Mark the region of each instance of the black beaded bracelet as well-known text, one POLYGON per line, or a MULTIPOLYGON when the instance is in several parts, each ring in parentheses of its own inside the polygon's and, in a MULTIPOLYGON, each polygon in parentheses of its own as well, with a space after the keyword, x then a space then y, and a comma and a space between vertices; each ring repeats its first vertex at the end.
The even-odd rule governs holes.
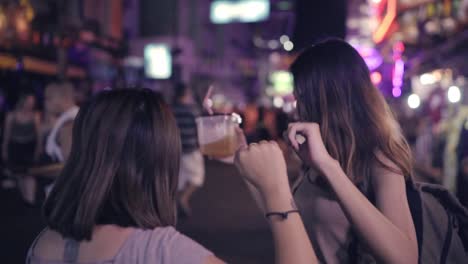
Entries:
POLYGON ((284 212, 270 212, 265 214, 265 216, 268 220, 271 216, 280 216, 282 219, 283 220, 287 219, 289 214, 294 213, 300 213, 300 211, 296 209, 294 210, 292 210, 284 212))

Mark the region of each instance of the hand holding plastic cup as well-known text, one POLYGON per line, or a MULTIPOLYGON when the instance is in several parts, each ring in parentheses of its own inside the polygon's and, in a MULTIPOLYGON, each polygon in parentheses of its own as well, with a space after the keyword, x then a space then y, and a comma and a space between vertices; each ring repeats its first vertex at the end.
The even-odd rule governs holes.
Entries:
POLYGON ((216 115, 200 117, 196 119, 199 143, 201 152, 205 155, 214 158, 221 159, 234 156, 235 153, 238 147, 238 139, 236 130, 238 129, 241 119, 239 115, 235 114, 229 115, 216 115))

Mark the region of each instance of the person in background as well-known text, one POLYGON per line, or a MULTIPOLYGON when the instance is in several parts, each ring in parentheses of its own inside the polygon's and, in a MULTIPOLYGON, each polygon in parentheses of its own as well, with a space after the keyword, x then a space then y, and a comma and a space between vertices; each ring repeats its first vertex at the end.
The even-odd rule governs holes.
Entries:
POLYGON ((178 190, 179 190, 179 206, 181 217, 190 216, 191 213, 190 200, 195 191, 199 189, 203 185, 205 177, 204 159, 199 149, 196 123, 195 119, 198 114, 197 110, 191 89, 183 83, 178 83, 175 87, 174 103, 172 108, 179 128, 182 145, 182 151, 180 167, 178 190))
MULTIPOLYGON (((149 90, 131 89, 102 92, 89 102, 82 106, 74 125, 74 136, 70 156, 44 206, 44 215, 48 226, 40 233, 29 249, 26 262, 32 264, 90 263, 139 264, 153 263, 158 264, 211 264, 224 263, 211 252, 175 229, 176 217, 175 207, 181 147, 178 129, 173 115, 161 96, 149 90)), ((260 204, 267 214, 274 241, 276 264, 302 264, 317 263, 316 257, 299 214, 295 207, 287 178, 285 161, 279 148, 274 142, 268 142, 247 146, 242 131, 238 130, 239 141, 236 163, 256 198, 261 196, 260 204)))
POLYGON ((78 106, 76 106, 74 96, 74 89, 71 83, 54 83, 47 86, 45 92, 45 103, 46 111, 58 117, 57 118, 46 140, 46 153, 55 161, 62 163, 67 159, 70 151, 72 139, 72 132, 73 122, 79 110, 78 106))
POLYGON ((295 196, 299 207, 303 214, 303 219, 320 261, 324 263, 418 263, 418 248, 415 229, 406 194, 406 181, 410 179, 412 172, 412 161, 410 149, 403 136, 399 127, 381 93, 371 82, 369 69, 359 53, 350 45, 342 40, 332 39, 317 44, 305 50, 292 65, 291 69, 294 77, 295 87, 294 91, 300 122, 289 124, 288 137, 289 142, 299 155, 304 165, 304 176, 296 190, 295 196))
POLYGON ((40 156, 39 161, 39 165, 42 164, 47 164, 54 163, 54 162, 50 156, 45 152, 47 139, 55 123, 57 118, 56 114, 45 111, 42 116, 42 120, 40 130, 40 145, 42 150, 40 156))
POLYGON ((36 99, 33 93, 25 93, 20 96, 15 108, 12 112, 7 114, 4 129, 4 135, 2 147, 2 155, 5 163, 10 169, 14 175, 18 176, 18 186, 24 200, 28 204, 35 204, 36 184, 34 177, 27 174, 28 169, 38 160, 40 151, 39 139, 40 117, 36 110, 36 99))
POLYGON ((439 142, 442 140, 436 131, 438 126, 431 124, 431 118, 424 117, 420 119, 417 129, 417 135, 413 150, 414 162, 414 168, 415 172, 414 177, 416 181, 436 183, 442 183, 442 166, 443 142, 439 142))
MULTIPOLYGON (((72 136, 72 129, 74 120, 79 110, 74 101, 74 87, 69 83, 50 83, 45 90, 45 112, 54 122, 45 140, 45 153, 50 161, 48 165, 30 169, 30 173, 35 175, 54 179, 61 172, 64 163, 68 157, 71 148, 72 136)), ((46 188, 46 194, 50 191, 52 185, 48 185, 46 188)))
POLYGON ((270 110, 263 106, 249 105, 246 110, 247 115, 245 121, 246 134, 248 142, 258 142, 262 140, 270 140, 274 139, 275 129, 275 117, 273 111, 270 110))
POLYGON ((468 116, 468 105, 462 104, 457 104, 453 107, 449 108, 444 120, 442 122, 442 126, 444 130, 445 138, 445 145, 443 163, 443 186, 453 193, 457 194, 457 185, 458 181, 457 179, 459 170, 460 162, 462 158, 462 152, 467 152, 466 147, 468 145, 462 143, 464 138, 463 134, 468 134, 468 133, 464 133, 468 116), (465 148, 459 148, 464 145, 465 148))
POLYGON ((260 119, 258 106, 254 103, 248 103, 244 109, 242 127, 246 135, 248 143, 253 142, 257 139, 257 126, 259 122, 260 119))
POLYGON ((259 118, 257 122, 256 133, 255 138, 252 139, 252 142, 258 142, 262 140, 271 140, 272 138, 271 130, 268 128, 272 128, 273 127, 269 125, 271 125, 275 126, 271 123, 274 123, 274 117, 270 114, 273 113, 269 111, 266 107, 262 106, 261 105, 258 109, 259 113, 259 118), (270 124, 267 123, 270 122, 270 124))

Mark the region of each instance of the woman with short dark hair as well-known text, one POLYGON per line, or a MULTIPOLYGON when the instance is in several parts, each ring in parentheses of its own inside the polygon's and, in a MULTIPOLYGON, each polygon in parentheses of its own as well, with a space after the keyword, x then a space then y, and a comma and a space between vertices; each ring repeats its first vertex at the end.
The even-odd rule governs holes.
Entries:
MULTIPOLYGON (((148 90, 123 90, 103 92, 82 107, 74 123, 71 152, 63 170, 45 203, 44 211, 48 227, 38 237, 31 247, 27 260, 29 263, 223 263, 208 250, 175 230, 176 217, 175 204, 181 147, 178 129, 173 115, 160 96, 148 90)), ((275 241, 277 263, 314 263, 315 256, 299 216, 294 209, 287 179, 285 161, 277 145, 265 142, 251 147, 244 146, 238 153, 237 165, 262 199, 264 208, 270 213, 269 218, 275 241)))

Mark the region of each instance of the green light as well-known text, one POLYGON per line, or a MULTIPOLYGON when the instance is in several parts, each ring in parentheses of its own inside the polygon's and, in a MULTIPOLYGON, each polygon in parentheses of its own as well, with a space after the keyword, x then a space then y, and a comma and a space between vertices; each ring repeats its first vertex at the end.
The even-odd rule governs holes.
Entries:
POLYGON ((282 1, 277 3, 277 7, 279 10, 286 11, 291 10, 293 5, 292 4, 291 2, 287 1, 282 1))
POLYGON ((291 73, 286 71, 277 71, 270 74, 270 82, 272 83, 274 91, 278 94, 283 95, 291 94, 293 91, 293 77, 291 73))

